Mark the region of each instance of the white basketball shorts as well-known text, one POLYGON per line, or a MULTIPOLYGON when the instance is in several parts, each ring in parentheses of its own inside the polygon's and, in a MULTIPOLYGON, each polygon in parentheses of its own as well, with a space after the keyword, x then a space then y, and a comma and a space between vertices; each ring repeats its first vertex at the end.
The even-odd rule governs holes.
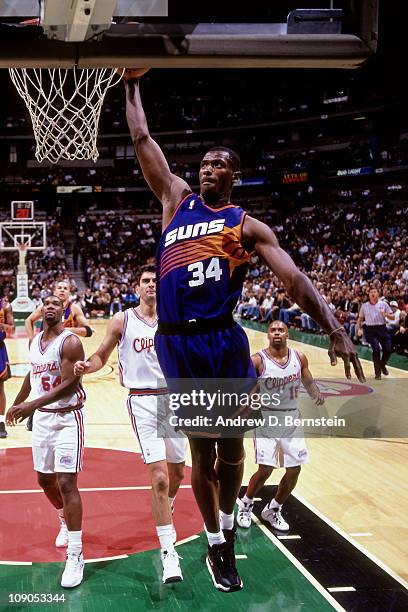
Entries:
POLYGON ((35 411, 33 418, 32 439, 32 447, 34 470, 43 473, 75 473, 81 471, 83 464, 83 459, 85 428, 85 418, 84 409, 64 413, 35 411))
POLYGON ((132 425, 140 446, 143 458, 146 464, 164 460, 171 463, 181 463, 185 461, 187 443, 187 439, 181 431, 176 432, 169 422, 169 418, 173 413, 168 407, 167 395, 148 395, 128 394, 127 406, 132 425))
MULTIPOLYGON (((278 425, 270 427, 261 427, 254 430, 255 463, 259 465, 265 465, 275 467, 295 467, 307 463, 309 459, 308 451, 305 443, 303 427, 299 426, 284 426, 278 425)), ((294 415, 300 417, 300 412, 294 415)))

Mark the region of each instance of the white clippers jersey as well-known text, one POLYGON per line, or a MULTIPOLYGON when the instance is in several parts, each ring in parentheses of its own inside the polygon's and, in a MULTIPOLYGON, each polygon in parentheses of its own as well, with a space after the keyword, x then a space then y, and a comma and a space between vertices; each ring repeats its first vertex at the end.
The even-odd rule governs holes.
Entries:
MULTIPOLYGON (((44 332, 41 332, 34 337, 29 351, 29 355, 31 367, 30 376, 30 381, 33 397, 37 398, 50 391, 61 383, 61 354, 63 345, 68 336, 75 335, 68 330, 63 330, 56 338, 49 343, 45 349, 41 349, 41 342, 44 332)), ((51 404, 47 404, 41 411, 56 411, 68 408, 78 408, 83 405, 86 398, 85 392, 80 384, 77 391, 51 404)))
POLYGON ((164 376, 159 364, 155 350, 154 343, 154 337, 158 326, 157 320, 152 324, 146 321, 137 313, 135 309, 127 309, 124 314, 124 322, 122 336, 118 348, 120 382, 125 388, 150 391, 148 390, 162 389, 166 387, 164 376))
POLYGON ((263 370, 259 380, 261 393, 278 394, 280 403, 272 407, 273 410, 282 410, 287 411, 296 410, 298 407, 297 399, 301 382, 301 365, 299 357, 295 349, 289 348, 286 364, 282 365, 273 359, 266 350, 258 352, 262 359, 263 370))

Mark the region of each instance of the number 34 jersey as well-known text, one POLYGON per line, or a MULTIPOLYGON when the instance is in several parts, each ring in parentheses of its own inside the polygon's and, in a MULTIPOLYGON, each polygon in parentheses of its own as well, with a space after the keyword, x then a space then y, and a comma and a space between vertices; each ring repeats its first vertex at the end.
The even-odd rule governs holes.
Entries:
POLYGON ((174 323, 193 319, 215 317, 232 312, 241 293, 247 269, 249 254, 242 245, 242 229, 245 213, 241 207, 230 204, 217 209, 207 206, 198 195, 191 193, 180 202, 170 222, 163 232, 157 250, 157 303, 159 320, 168 323, 174 323))

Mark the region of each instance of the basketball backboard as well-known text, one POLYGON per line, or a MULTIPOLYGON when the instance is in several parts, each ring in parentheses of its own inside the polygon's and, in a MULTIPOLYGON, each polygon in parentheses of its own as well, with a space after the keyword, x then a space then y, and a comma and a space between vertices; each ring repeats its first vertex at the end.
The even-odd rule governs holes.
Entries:
POLYGON ((12 222, 0 222, 0 251, 18 251, 20 246, 24 246, 29 250, 44 250, 46 247, 46 223, 33 221, 29 222, 12 222))
POLYGON ((240 23, 234 21, 226 23, 184 23, 172 17, 171 11, 166 18, 167 2, 148 0, 136 2, 108 0, 104 3, 87 0, 41 0, 40 25, 13 26, 11 21, 24 17, 39 18, 38 1, 18 0, 0 3, 0 18, 8 18, 0 33, 0 67, 43 67, 84 68, 143 67, 241 67, 352 68, 358 66, 375 52, 377 43, 378 0, 347 0, 341 4, 347 6, 347 27, 343 27, 346 20, 346 12, 342 13, 342 9, 313 9, 313 0, 304 3, 306 7, 290 14, 286 22, 240 23), (116 20, 117 14, 127 16, 116 20), (161 20, 150 18, 159 15, 161 20))

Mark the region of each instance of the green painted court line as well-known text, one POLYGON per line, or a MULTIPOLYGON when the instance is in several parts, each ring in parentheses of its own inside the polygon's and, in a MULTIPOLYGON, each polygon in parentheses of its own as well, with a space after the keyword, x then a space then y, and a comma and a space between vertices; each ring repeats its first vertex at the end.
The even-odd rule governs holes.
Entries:
MULTIPOLYGON (((67 596, 65 604, 29 605, 25 604, 21 609, 37 612, 41 610, 68 610, 74 612, 157 610, 168 612, 245 612, 252 610, 279 612, 298 610, 305 612, 324 612, 334 610, 327 601, 259 529, 254 526, 248 531, 239 530, 236 551, 236 555, 246 555, 247 559, 238 559, 237 563, 244 586, 244 590, 233 593, 221 593, 214 588, 205 565, 206 539, 204 535, 177 548, 185 581, 171 585, 161 585, 161 564, 158 550, 132 555, 125 559, 85 565, 84 582, 77 588, 70 590, 60 588, 59 583, 63 563, 36 563, 31 566, 0 566, 0 610, 6 608, 8 593, 63 593, 67 596)), ((6 609, 18 609, 17 604, 6 609)))
MULTIPOLYGON (((327 350, 329 346, 327 335, 318 335, 306 333, 293 328, 289 328, 289 338, 295 341, 325 349, 327 350)), ((408 359, 406 356, 393 353, 388 361, 388 365, 407 371, 408 371, 408 359)), ((268 325, 255 321, 236 319, 243 327, 266 333, 268 325)), ((359 357, 368 361, 372 362, 372 354, 371 350, 364 346, 357 345, 356 348, 359 357)))

